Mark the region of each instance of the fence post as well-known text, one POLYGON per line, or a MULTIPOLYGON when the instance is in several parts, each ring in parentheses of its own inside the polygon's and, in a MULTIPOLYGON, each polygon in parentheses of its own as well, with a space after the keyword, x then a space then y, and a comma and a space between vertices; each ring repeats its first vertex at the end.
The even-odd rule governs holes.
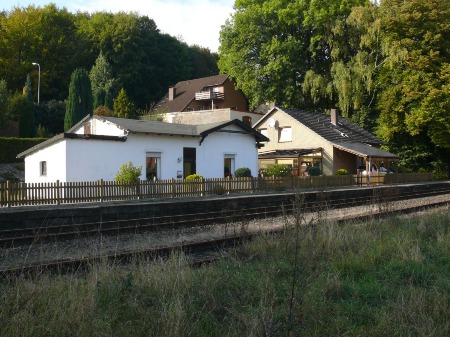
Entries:
POLYGON ((172 178, 171 178, 170 182, 171 180, 172 190, 172 198, 175 198, 176 196, 176 191, 175 180, 176 179, 172 178))
POLYGON ((58 179, 56 182, 56 204, 59 205, 60 205, 60 196, 61 198, 60 189, 60 183, 58 179))
POLYGON ((228 176, 227 179, 227 194, 230 194, 231 192, 231 176, 228 176))
POLYGON ((103 197, 104 193, 103 188, 103 180, 102 177, 99 181, 99 192, 100 202, 103 202, 103 197))
POLYGON ((200 196, 204 196, 204 179, 202 176, 200 179, 200 196))
POLYGON ((10 189, 10 182, 8 179, 6 182, 6 201, 7 207, 11 207, 10 194, 11 196, 10 189))

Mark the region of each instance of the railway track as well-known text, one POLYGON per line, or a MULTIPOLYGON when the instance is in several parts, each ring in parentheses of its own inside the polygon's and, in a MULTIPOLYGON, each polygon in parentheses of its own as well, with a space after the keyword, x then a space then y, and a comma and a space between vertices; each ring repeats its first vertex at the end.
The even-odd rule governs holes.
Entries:
MULTIPOLYGON (((291 214, 294 208, 293 204, 282 207, 278 206, 236 210, 230 213, 218 212, 206 212, 199 214, 192 214, 120 221, 47 227, 38 229, 0 230, 0 246, 5 250, 21 246, 36 245, 42 242, 59 240, 69 240, 98 235, 120 235, 130 232, 134 233, 173 231, 178 229, 216 225, 233 222, 242 222, 265 218, 271 218, 291 214)), ((417 190, 408 194, 396 195, 392 193, 384 196, 381 190, 369 197, 342 199, 338 202, 334 201, 332 209, 325 197, 316 202, 303 204, 301 212, 314 218, 314 214, 325 208, 327 215, 337 221, 359 220, 377 216, 390 216, 394 214, 413 212, 426 207, 435 207, 449 204, 449 199, 429 201, 424 205, 419 206, 411 201, 429 199, 437 196, 450 195, 450 188, 441 188, 430 191, 417 190), (408 200, 409 205, 400 208, 392 207, 394 203, 408 200), (371 207, 371 211, 350 211, 352 210, 371 207)), ((129 250, 80 258, 67 258, 39 263, 23 264, 19 267, 0 268, 0 274, 14 274, 28 272, 35 270, 83 270, 99 261, 108 260, 121 261, 128 261, 136 257, 145 255, 164 256, 175 250, 179 250, 188 253, 207 252, 234 245, 243 240, 247 240, 261 232, 249 232, 245 231, 237 234, 179 243, 167 244, 149 248, 129 250)), ((196 259, 197 263, 207 262, 208 258, 203 261, 196 259)), ((276 227, 267 231, 277 231, 276 227)))
MULTIPOLYGON (((56 226, 42 226, 38 228, 28 228, 0 229, 0 247, 10 247, 48 241, 64 240, 101 234, 117 234, 130 232, 151 231, 158 231, 166 229, 200 226, 251 220, 277 216, 291 213, 294 205, 290 204, 280 207, 279 205, 240 209, 231 211, 227 210, 216 212, 208 212, 189 214, 174 215, 135 219, 107 221, 92 223, 73 224, 56 226)), ((317 201, 312 203, 306 203, 303 208, 307 212, 314 212, 320 209, 338 209, 346 207, 374 204, 381 205, 396 201, 428 197, 450 193, 450 187, 431 190, 417 190, 407 194, 398 195, 391 193, 383 196, 383 191, 374 189, 374 193, 370 196, 364 197, 354 197, 345 199, 335 200, 330 204, 325 195, 317 201)))

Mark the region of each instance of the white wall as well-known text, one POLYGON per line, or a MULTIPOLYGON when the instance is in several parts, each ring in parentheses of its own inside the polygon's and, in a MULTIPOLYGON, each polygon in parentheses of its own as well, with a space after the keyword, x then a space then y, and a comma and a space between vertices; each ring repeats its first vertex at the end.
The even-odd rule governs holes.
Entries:
MULTIPOLYGON (((160 135, 129 134, 125 142, 112 140, 82 139, 65 139, 25 158, 27 182, 59 181, 95 181, 100 179, 113 180, 122 165, 131 161, 134 166, 142 165, 142 172, 141 179, 146 179, 146 152, 157 152, 161 153, 160 165, 161 169, 160 179, 177 178, 177 172, 183 172, 183 147, 196 148, 196 172, 206 178, 222 178, 224 174, 224 161, 225 155, 235 155, 235 168, 246 167, 250 168, 253 175, 257 175, 258 165, 258 157, 254 136, 237 133, 213 132, 207 136, 200 146, 201 137, 160 135), (42 159, 47 161, 47 177, 39 177, 39 163, 42 159)), ((224 129, 243 131, 233 124, 224 129)), ((117 132, 117 127, 108 126, 113 133, 117 132)), ((97 126, 101 127, 99 122, 97 126)))
MULTIPOLYGON (((237 133, 214 132, 208 135, 202 144, 201 148, 197 152, 197 172, 206 178, 214 178, 223 177, 224 171, 224 158, 226 154, 235 154, 235 168, 248 167, 251 171, 253 176, 257 176, 258 168, 258 154, 255 141, 254 136, 237 133)), ((221 130, 232 129, 230 130, 243 131, 234 125, 231 125, 221 130)))
POLYGON ((50 182, 54 182, 58 180, 62 181, 66 181, 66 151, 67 139, 61 139, 61 140, 43 149, 37 151, 25 157, 25 183, 50 182), (40 162, 45 161, 47 162, 47 175, 43 176, 40 175, 40 162))

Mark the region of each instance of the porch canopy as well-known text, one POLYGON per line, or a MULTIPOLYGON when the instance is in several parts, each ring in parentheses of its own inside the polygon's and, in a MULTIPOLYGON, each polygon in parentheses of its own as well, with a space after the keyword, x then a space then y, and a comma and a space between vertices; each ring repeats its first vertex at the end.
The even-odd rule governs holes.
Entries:
POLYGON ((275 150, 264 152, 259 153, 258 155, 258 159, 273 159, 278 158, 276 159, 283 158, 297 158, 301 156, 306 155, 317 153, 321 153, 322 152, 322 148, 320 146, 319 148, 305 149, 291 149, 279 150, 275 150))
POLYGON ((348 152, 357 156, 365 159, 367 172, 372 163, 376 164, 378 170, 382 162, 391 162, 398 163, 400 157, 397 155, 363 143, 347 142, 336 142, 332 144, 337 149, 348 152))

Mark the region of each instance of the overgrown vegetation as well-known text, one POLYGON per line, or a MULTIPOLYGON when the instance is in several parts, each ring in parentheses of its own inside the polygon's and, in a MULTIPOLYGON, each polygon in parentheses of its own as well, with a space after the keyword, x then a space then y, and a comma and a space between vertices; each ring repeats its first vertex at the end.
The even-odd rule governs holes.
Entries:
POLYGON ((200 268, 192 268, 184 255, 175 253, 167 260, 149 261, 140 257, 130 266, 105 263, 93 266, 89 274, 49 276, 44 272, 35 277, 3 278, 0 283, 0 336, 157 336, 432 336, 449 336, 450 298, 450 272, 449 266, 450 246, 450 211, 444 211, 438 214, 404 220, 394 218, 383 221, 370 221, 364 225, 351 223, 342 226, 332 222, 321 222, 316 225, 304 224, 301 199, 294 220, 287 219, 284 234, 279 236, 262 235, 239 250, 230 253, 228 258, 200 268))

